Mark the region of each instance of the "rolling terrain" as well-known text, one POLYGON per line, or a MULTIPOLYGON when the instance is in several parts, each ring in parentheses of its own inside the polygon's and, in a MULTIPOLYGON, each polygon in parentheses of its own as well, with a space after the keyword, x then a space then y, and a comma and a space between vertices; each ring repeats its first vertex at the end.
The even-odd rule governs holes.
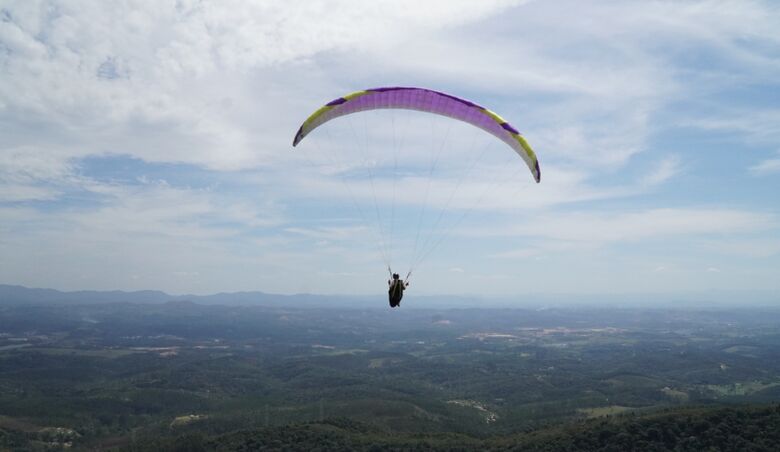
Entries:
MULTIPOLYGON (((529 309, 388 309, 214 305, 175 300, 162 303, 0 304, 0 448, 17 449, 73 446, 84 449, 176 447, 177 441, 192 441, 209 449, 226 443, 248 448, 252 440, 273 448, 301 435, 334 437, 332 446, 350 444, 359 450, 373 443, 401 449, 417 442, 435 447, 511 448, 518 444, 544 449, 536 438, 554 436, 564 443, 607 429, 617 435, 636 419, 647 430, 658 416, 709 416, 727 409, 742 422, 747 413, 773 418, 780 395, 780 310, 695 310, 587 308, 529 309), (279 443, 262 442, 280 436, 279 443)), ((758 448, 771 430, 764 429, 752 435, 758 448)))

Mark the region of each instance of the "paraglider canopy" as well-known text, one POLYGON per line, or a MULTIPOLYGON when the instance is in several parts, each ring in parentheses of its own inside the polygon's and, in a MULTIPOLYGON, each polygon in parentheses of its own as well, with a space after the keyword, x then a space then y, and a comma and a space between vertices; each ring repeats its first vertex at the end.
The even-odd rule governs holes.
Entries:
POLYGON ((308 117, 301 126, 295 136, 293 146, 301 142, 308 134, 321 125, 335 118, 357 112, 380 109, 402 109, 422 111, 449 117, 471 124, 497 137, 516 151, 528 166, 536 182, 540 182, 540 167, 534 151, 518 131, 500 116, 486 108, 464 99, 441 92, 423 88, 407 87, 383 87, 359 91, 337 98, 323 106, 308 117))

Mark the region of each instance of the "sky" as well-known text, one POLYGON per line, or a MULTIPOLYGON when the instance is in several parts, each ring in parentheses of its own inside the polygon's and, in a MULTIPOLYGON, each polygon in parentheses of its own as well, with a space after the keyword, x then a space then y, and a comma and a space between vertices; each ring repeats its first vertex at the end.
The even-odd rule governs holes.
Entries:
POLYGON ((492 296, 780 291, 780 26, 780 8, 775 1, 383 1, 93 0, 0 0, 0 283, 68 290, 149 289, 198 294, 257 290, 276 293, 373 294, 385 291, 388 263, 403 276, 412 268, 411 289, 420 294, 481 294, 492 296), (383 86, 423 86, 469 99, 498 113, 520 130, 538 154, 543 179, 537 185, 519 157, 497 139, 465 124, 416 112, 382 111, 340 118, 317 129, 294 149, 290 143, 301 122, 322 104, 356 90, 383 86))

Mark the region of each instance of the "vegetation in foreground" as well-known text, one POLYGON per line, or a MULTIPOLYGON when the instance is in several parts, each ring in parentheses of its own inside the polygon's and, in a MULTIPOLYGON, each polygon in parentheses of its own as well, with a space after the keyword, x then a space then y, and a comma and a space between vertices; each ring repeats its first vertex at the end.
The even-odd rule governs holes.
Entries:
POLYGON ((130 448, 136 450, 183 450, 226 451, 283 450, 353 450, 358 451, 389 450, 489 450, 558 451, 572 450, 585 451, 689 451, 716 450, 739 451, 775 451, 780 443, 780 405, 759 407, 708 407, 668 409, 654 414, 621 416, 564 425, 521 434, 481 439, 453 433, 433 434, 391 434, 379 427, 347 419, 329 419, 325 421, 243 431, 212 437, 192 433, 165 440, 153 440, 135 444, 130 448))

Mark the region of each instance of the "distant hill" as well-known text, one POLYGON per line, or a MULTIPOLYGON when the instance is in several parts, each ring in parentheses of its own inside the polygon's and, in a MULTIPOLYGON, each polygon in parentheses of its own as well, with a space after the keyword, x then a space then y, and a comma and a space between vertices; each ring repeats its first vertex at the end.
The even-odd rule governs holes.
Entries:
MULTIPOLYGON (((322 295, 312 294, 298 294, 288 295, 267 293, 259 291, 220 293, 208 295, 171 295, 161 291, 148 290, 138 291, 60 291, 52 289, 30 288, 17 285, 0 285, 0 306, 67 304, 100 304, 123 303, 158 304, 186 301, 207 305, 256 305, 282 307, 294 306, 299 307, 385 307, 387 302, 382 285, 375 296, 322 295)), ((425 302, 416 304, 428 307, 448 307, 481 306, 483 301, 475 297, 435 296, 422 296, 413 299, 425 302)), ((406 302, 404 306, 414 307, 415 302, 406 302)))
POLYGON ((129 292, 117 291, 82 291, 64 292, 52 289, 29 288, 16 285, 0 285, 0 304, 5 305, 36 304, 68 303, 87 304, 127 302, 146 303, 164 303, 176 298, 163 292, 149 290, 129 292))
POLYGON ((142 445, 141 449, 156 450, 319 450, 323 451, 348 450, 360 451, 387 450, 482 450, 573 451, 776 451, 780 440, 780 405, 766 406, 708 407, 675 409, 646 415, 627 415, 569 424, 503 437, 477 438, 454 433, 412 434, 389 433, 382 427, 341 418, 315 422, 237 432, 210 437, 199 434, 183 435, 176 439, 153 440, 142 445))
MULTIPOLYGON (((403 304, 404 308, 444 308, 521 307, 533 309, 542 309, 559 307, 598 306, 676 308, 777 307, 780 303, 780 294, 772 291, 746 291, 742 292, 726 291, 680 294, 530 294, 508 297, 495 297, 475 295, 418 295, 411 291, 405 295, 403 304)), ((385 287, 381 281, 375 295, 361 296, 351 295, 285 294, 274 294, 258 291, 220 293, 208 295, 171 295, 161 291, 152 290, 130 291, 65 291, 0 284, 0 305, 137 303, 146 304, 159 304, 178 301, 186 301, 208 305, 256 305, 278 307, 383 307, 387 301, 384 291, 385 287)))
POLYGON ((16 285, 0 285, 0 305, 71 304, 137 303, 146 304, 158 304, 187 301, 199 304, 222 304, 226 305, 319 306, 330 303, 338 303, 345 304, 345 297, 303 294, 291 295, 270 294, 258 291, 250 292, 221 293, 209 295, 171 295, 161 291, 148 290, 127 292, 123 291, 76 291, 68 292, 49 289, 30 288, 16 285))

